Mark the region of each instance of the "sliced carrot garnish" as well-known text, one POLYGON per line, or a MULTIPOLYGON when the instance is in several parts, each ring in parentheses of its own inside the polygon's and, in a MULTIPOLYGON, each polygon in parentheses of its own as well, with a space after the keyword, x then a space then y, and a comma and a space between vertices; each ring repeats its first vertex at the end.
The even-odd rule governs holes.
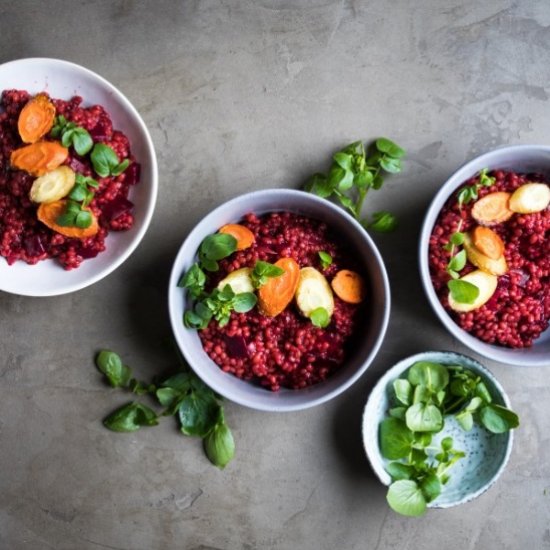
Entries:
POLYGON ((365 296, 365 286, 362 278, 357 272, 345 269, 339 271, 330 283, 334 292, 339 298, 345 302, 353 304, 357 304, 363 301, 365 296))
POLYGON ((494 192, 488 194, 476 201, 472 208, 471 212, 472 216, 479 224, 489 226, 504 222, 510 218, 514 213, 509 207, 509 201, 511 194, 506 192, 494 192))
POLYGON ((472 231, 473 242, 477 249, 490 258, 495 260, 501 257, 504 252, 504 243, 498 234, 490 228, 482 226, 478 226, 472 231))
POLYGON ((244 226, 239 224, 228 224, 223 226, 219 229, 219 233, 228 234, 234 237, 237 241, 237 250, 242 250, 250 247, 255 241, 254 235, 251 230, 244 226))
POLYGON ((18 120, 18 130, 23 142, 28 143, 35 143, 47 133, 49 132, 53 125, 55 117, 56 110, 53 104, 45 94, 38 94, 25 105, 21 111, 18 120))
POLYGON ((41 141, 17 149, 12 152, 10 159, 12 167, 26 171, 31 174, 37 176, 41 176, 48 172, 53 170, 62 164, 68 156, 68 149, 56 142, 45 141, 41 141))
POLYGON ((95 235, 99 229, 97 218, 92 215, 92 224, 86 228, 82 228, 70 226, 62 226, 57 223, 58 218, 65 213, 67 200, 58 200, 58 201, 47 203, 41 203, 37 211, 37 216, 39 220, 51 229, 67 237, 83 239, 95 235))
POLYGON ((300 268, 297 262, 291 258, 280 258, 274 265, 283 269, 285 271, 281 276, 270 278, 267 283, 259 288, 258 293, 258 303, 260 311, 266 316, 273 317, 282 312, 292 300, 296 291, 300 276, 300 268))

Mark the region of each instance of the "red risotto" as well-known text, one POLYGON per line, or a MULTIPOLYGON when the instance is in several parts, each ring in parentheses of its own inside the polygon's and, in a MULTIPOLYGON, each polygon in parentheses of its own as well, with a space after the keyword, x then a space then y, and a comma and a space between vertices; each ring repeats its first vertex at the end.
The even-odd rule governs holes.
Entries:
MULTIPOLYGON (((547 183, 541 175, 516 173, 498 170, 489 174, 495 179, 492 185, 479 186, 479 177, 472 178, 451 196, 443 208, 434 226, 429 245, 429 263, 433 285, 441 303, 460 327, 486 343, 513 348, 529 347, 547 328, 550 318, 550 250, 547 236, 550 225, 550 211, 548 207, 534 213, 513 213, 505 221, 491 225, 490 229, 496 233, 504 245, 503 252, 506 270, 497 277, 496 289, 486 303, 471 311, 462 312, 454 310, 449 303, 449 290, 447 283, 451 278, 447 270, 451 254, 447 245, 452 234, 458 231, 464 233, 471 232, 479 224, 471 213, 476 201, 492 193, 499 192, 512 193, 520 187, 531 182, 547 183), (462 189, 477 184, 479 198, 459 207, 457 197, 462 189)), ((468 260, 460 273, 460 278, 476 270, 469 255, 468 260)))
MULTIPOLYGON (((128 138, 121 132, 114 129, 109 115, 101 105, 83 107, 83 98, 76 96, 68 101, 52 98, 45 93, 40 94, 51 107, 56 122, 63 116, 69 128, 79 127, 91 138, 91 145, 106 144, 121 164, 128 158, 128 166, 118 174, 109 173, 103 177, 97 175, 90 154, 79 155, 72 144, 67 146, 68 152, 61 165, 69 167, 76 177, 87 177, 93 184, 84 203, 75 203, 77 211, 86 210, 88 218, 94 220, 95 230, 93 236, 87 232, 63 234, 38 219, 39 205, 31 200, 29 194, 38 175, 14 166, 13 152, 30 144, 28 140, 23 141, 18 130, 18 121, 23 108, 34 98, 28 92, 19 90, 3 90, 0 103, 0 253, 10 265, 19 260, 31 264, 53 257, 66 270, 78 268, 83 260, 94 257, 106 248, 105 239, 110 231, 121 231, 130 229, 133 224, 133 205, 128 199, 130 188, 139 181, 140 167, 132 155, 128 138)), ((40 142, 50 144, 56 141, 49 130, 38 138, 40 142)), ((60 137, 57 137, 57 147, 61 148, 60 137)))
MULTIPOLYGON (((205 351, 222 370, 242 379, 256 382, 274 392, 282 388, 300 389, 321 382, 340 368, 354 348, 354 342, 365 323, 365 299, 362 285, 361 303, 348 303, 333 293, 333 308, 329 321, 323 328, 316 326, 299 308, 298 290, 284 310, 274 316, 266 315, 261 306, 261 289, 257 290, 259 301, 257 306, 244 313, 232 312, 227 324, 222 326, 215 320, 210 321, 199 333, 205 351)), ((339 237, 323 222, 290 213, 280 212, 258 217, 250 213, 239 223, 253 234, 253 244, 243 250, 238 250, 219 262, 220 270, 208 284, 214 286, 229 274, 243 268, 254 268, 258 261, 274 263, 281 259, 292 259, 298 273, 315 271, 315 276, 325 280, 324 287, 332 294, 330 285, 340 271, 353 272, 359 280, 360 267, 350 251, 339 237), (323 263, 323 259, 330 258, 330 264, 323 263)), ((361 274, 361 284, 365 280, 361 274)))

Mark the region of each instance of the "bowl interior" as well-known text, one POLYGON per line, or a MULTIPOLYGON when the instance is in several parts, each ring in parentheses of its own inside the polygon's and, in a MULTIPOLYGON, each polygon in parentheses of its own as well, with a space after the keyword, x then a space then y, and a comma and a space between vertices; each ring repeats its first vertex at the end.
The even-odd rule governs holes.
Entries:
POLYGON ((550 329, 546 330, 535 342, 531 348, 511 349, 482 342, 459 327, 441 305, 431 282, 428 260, 428 248, 430 236, 440 211, 451 194, 467 180, 484 168, 509 170, 517 172, 531 173, 538 172, 550 178, 550 146, 520 145, 495 150, 476 158, 459 169, 439 190, 429 208, 424 221, 420 238, 419 259, 421 277, 427 297, 436 314, 448 330, 468 347, 481 355, 502 363, 521 366, 550 366, 550 329))
MULTIPOLYGON (((454 506, 471 500, 487 490, 497 479, 507 463, 512 447, 513 433, 493 434, 476 425, 470 432, 464 432, 455 419, 446 417, 444 429, 432 438, 435 446, 445 437, 452 436, 455 448, 465 451, 466 456, 453 465, 449 471, 450 479, 441 493, 429 506, 442 508, 454 506)), ((364 411, 362 429, 364 446, 370 463, 377 477, 386 485, 391 484, 391 478, 385 468, 390 461, 382 456, 379 448, 378 427, 381 421, 386 417, 390 404, 391 386, 393 381, 401 376, 414 363, 421 360, 437 362, 448 365, 462 365, 478 373, 482 376, 495 403, 510 407, 509 401, 503 389, 491 373, 476 361, 463 355, 449 352, 426 352, 402 360, 389 370, 378 382, 369 397, 364 411)))
POLYGON ((373 242, 359 224, 339 208, 324 200, 300 191, 280 189, 259 191, 238 197, 217 208, 203 219, 193 230, 182 245, 174 263, 170 280, 169 295, 169 305, 172 328, 179 347, 189 363, 203 380, 216 391, 228 398, 243 405, 262 410, 280 411, 302 409, 330 399, 348 387, 358 378, 371 362, 379 349, 387 326, 390 307, 389 285, 382 260, 373 242), (215 232, 224 224, 237 221, 250 212, 260 215, 264 213, 283 210, 323 220, 346 239, 351 249, 357 251, 369 280, 370 310, 368 320, 364 328, 364 335, 356 351, 343 368, 324 382, 302 390, 292 390, 282 389, 277 392, 271 392, 260 386, 239 379, 222 371, 203 350, 197 331, 187 329, 181 324, 186 306, 185 292, 177 284, 183 273, 193 264, 199 244, 206 236, 215 232))
POLYGON ((69 99, 75 95, 83 96, 83 105, 102 104, 110 114, 114 127, 125 133, 130 141, 132 151, 141 166, 141 181, 131 191, 129 197, 134 204, 135 223, 131 230, 122 232, 111 232, 106 241, 107 249, 95 258, 84 261, 78 269, 66 271, 54 261, 46 260, 32 266, 20 261, 10 266, 0 257, 0 290, 22 295, 37 296, 57 295, 77 290, 98 281, 119 266, 133 251, 145 233, 154 209, 157 193, 157 165, 153 144, 145 125, 134 107, 117 89, 101 77, 82 67, 62 60, 34 58, 14 61, 0 65, 0 90, 11 89, 22 89, 34 93, 46 91, 54 98, 69 99))

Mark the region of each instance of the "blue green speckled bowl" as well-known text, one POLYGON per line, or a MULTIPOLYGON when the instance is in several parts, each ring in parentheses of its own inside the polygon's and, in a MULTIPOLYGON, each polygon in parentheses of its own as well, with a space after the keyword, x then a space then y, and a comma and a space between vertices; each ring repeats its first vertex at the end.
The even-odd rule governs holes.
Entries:
MULTIPOLYGON (((466 456, 457 462, 449 471, 450 479, 438 497, 427 506, 433 508, 446 508, 469 502, 483 493, 495 483, 505 468, 512 450, 513 438, 513 431, 502 434, 492 434, 476 424, 470 432, 466 432, 451 418, 446 418, 443 430, 434 436, 433 442, 437 444, 443 438, 447 436, 453 437, 455 447, 466 452, 466 456)), ((399 362, 386 372, 378 382, 369 396, 363 415, 362 429, 363 441, 367 456, 374 471, 383 484, 390 485, 391 478, 384 468, 390 461, 382 457, 379 446, 378 431, 379 424, 387 414, 389 406, 389 390, 393 381, 400 376, 417 361, 429 361, 449 365, 461 365, 481 375, 495 402, 510 408, 509 400, 502 387, 492 374, 478 362, 467 356, 453 352, 429 351, 411 356, 399 362)))

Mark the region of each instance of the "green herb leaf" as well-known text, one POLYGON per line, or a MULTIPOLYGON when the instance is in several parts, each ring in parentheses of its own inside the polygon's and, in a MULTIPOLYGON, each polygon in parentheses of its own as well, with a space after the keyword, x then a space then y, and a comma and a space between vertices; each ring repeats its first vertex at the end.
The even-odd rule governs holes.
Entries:
POLYGON ((413 467, 410 465, 399 462, 392 462, 386 465, 386 471, 391 475, 393 482, 401 479, 411 479, 414 475, 415 471, 413 467))
POLYGON ((406 457, 410 452, 414 439, 414 435, 403 421, 392 417, 390 417, 383 420, 379 427, 379 435, 380 449, 382 456, 391 460, 395 460, 406 457))
POLYGON ((137 402, 131 402, 118 409, 106 418, 102 423, 109 429, 118 432, 134 432, 144 426, 152 426, 158 424, 158 418, 155 412, 147 406, 137 402))
POLYGON ((91 151, 90 158, 95 172, 101 177, 108 177, 111 173, 112 169, 119 165, 119 160, 117 155, 113 149, 107 145, 102 143, 96 143, 91 151))
POLYGON ((408 371, 407 374, 408 381, 414 386, 422 385, 426 387, 431 393, 435 393, 445 388, 449 382, 449 374, 447 369, 441 364, 427 361, 418 361, 413 364, 408 371))
POLYGON ((111 168, 110 173, 111 171, 111 175, 116 177, 126 170, 130 163, 129 159, 124 159, 124 160, 115 166, 111 168))
POLYGON ((331 265, 333 260, 331 255, 325 251, 319 251, 318 254, 320 261, 322 270, 324 270, 331 265))
POLYGON ((426 476, 420 483, 420 488, 423 494, 425 499, 428 503, 434 500, 440 495, 441 491, 441 484, 439 479, 436 474, 431 473, 426 476))
POLYGON ((424 514, 426 510, 426 501, 422 490, 414 480, 401 479, 391 484, 387 494, 387 500, 391 508, 398 513, 407 516, 420 516, 424 514))
POLYGON ((422 403, 416 403, 407 409, 406 416, 406 424, 409 429, 414 432, 439 432, 443 427, 443 418, 441 412, 438 407, 432 404, 422 403))
POLYGON ((74 130, 72 134, 72 144, 74 148, 78 155, 83 156, 90 152, 93 146, 93 141, 88 131, 83 128, 79 127, 74 130))
POLYGON ((184 435, 204 437, 213 429, 216 424, 220 407, 212 393, 209 389, 208 391, 195 391, 185 397, 182 401, 178 411, 181 429, 184 435))
POLYGON ((519 419, 516 413, 500 405, 494 404, 490 404, 481 408, 479 412, 481 422, 488 431, 498 434, 503 433, 519 426, 519 419))
POLYGON ((178 283, 178 287, 186 288, 192 298, 197 299, 203 293, 206 282, 206 276, 204 272, 197 263, 194 263, 188 271, 183 276, 178 283))
POLYGON ((222 470, 233 458, 235 453, 235 445, 232 433, 227 425, 223 421, 217 423, 213 429, 204 439, 204 447, 206 455, 213 464, 222 470))
POLYGON ((250 276, 254 288, 259 288, 264 285, 268 282, 270 278, 279 277, 285 273, 284 269, 264 261, 258 260, 255 264, 254 268, 251 273, 250 276))
POLYGON ((376 140, 376 147, 380 152, 385 153, 391 157, 398 159, 405 156, 405 151, 400 147, 396 144, 390 140, 386 138, 380 138, 376 140))
POLYGON ((467 257, 465 250, 462 250, 452 257, 448 264, 448 269, 452 270, 456 272, 460 272, 464 267, 466 263, 467 257))
POLYGON ((326 328, 330 323, 330 317, 327 310, 323 307, 319 307, 315 309, 310 313, 310 319, 313 325, 320 328, 326 328))
POLYGON ((206 237, 201 244, 199 251, 199 255, 203 258, 216 261, 226 258, 236 251, 237 247, 237 239, 231 235, 222 233, 217 233, 206 237))
POLYGON ((232 303, 234 311, 241 313, 245 313, 249 311, 256 305, 257 301, 256 295, 250 292, 240 293, 235 296, 232 303))
POLYGON ((456 302, 470 304, 474 303, 479 295, 479 288, 475 285, 466 281, 458 279, 460 280, 450 280, 447 284, 450 291, 451 295, 456 302))
POLYGON ((132 375, 131 373, 131 369, 123 364, 120 356, 113 352, 108 350, 103 350, 96 356, 96 366, 107 378, 111 387, 126 387, 132 375))
POLYGON ((395 230, 397 226, 397 220, 396 216, 389 212, 385 211, 374 212, 372 217, 373 221, 369 224, 367 224, 367 227, 381 233, 386 233, 391 232, 395 230))
POLYGON ((83 210, 76 215, 75 222, 74 222, 76 227, 84 229, 89 227, 92 224, 93 220, 92 215, 89 211, 85 211, 83 210))
POLYGON ((393 381, 393 386, 395 393, 395 395, 398 400, 405 405, 410 405, 412 401, 413 388, 409 381, 405 379, 397 379, 393 381))

